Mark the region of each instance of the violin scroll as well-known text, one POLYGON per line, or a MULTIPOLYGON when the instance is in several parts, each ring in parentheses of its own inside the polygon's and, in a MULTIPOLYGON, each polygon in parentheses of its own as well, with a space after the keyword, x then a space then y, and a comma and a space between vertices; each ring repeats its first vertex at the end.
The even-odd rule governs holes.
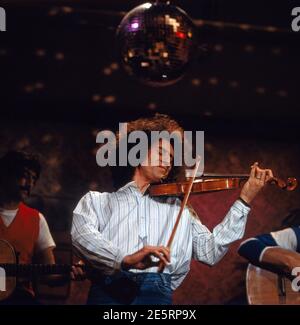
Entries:
POLYGON ((273 177, 275 178, 270 179, 269 183, 271 184, 275 184, 276 185, 280 188, 284 190, 291 191, 292 191, 297 187, 298 183, 296 178, 290 177, 288 178, 286 182, 284 180, 280 179, 273 177))

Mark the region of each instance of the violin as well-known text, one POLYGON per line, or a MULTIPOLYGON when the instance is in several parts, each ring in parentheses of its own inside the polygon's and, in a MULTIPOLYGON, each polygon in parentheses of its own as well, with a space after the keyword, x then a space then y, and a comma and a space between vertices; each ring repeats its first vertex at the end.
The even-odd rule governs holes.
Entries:
MULTIPOLYGON (((250 175, 249 174, 227 175, 213 174, 204 174, 202 177, 194 179, 191 190, 191 194, 196 193, 201 193, 235 189, 240 187, 242 183, 248 179, 250 175)), ((149 188, 149 192, 150 196, 159 196, 170 195, 177 196, 184 195, 188 189, 189 183, 189 178, 185 181, 176 183, 172 183, 154 184, 149 188)), ((285 181, 279 178, 274 177, 270 179, 269 178, 268 183, 276 186, 283 190, 289 191, 293 191, 297 187, 298 183, 296 178, 290 177, 285 181)))
MULTIPOLYGON (((150 196, 162 196, 166 195, 183 196, 179 212, 170 237, 166 246, 170 249, 176 233, 183 211, 188 201, 190 194, 210 192, 239 188, 242 182, 247 180, 250 176, 249 174, 231 175, 205 174, 199 178, 195 178, 200 164, 200 159, 198 159, 195 166, 192 177, 183 182, 158 184, 150 186, 149 191, 150 196)), ((275 185, 284 190, 293 191, 297 186, 297 179, 290 177, 286 181, 272 176, 267 182, 275 185)), ((159 265, 158 272, 163 272, 164 268, 162 261, 159 265)))

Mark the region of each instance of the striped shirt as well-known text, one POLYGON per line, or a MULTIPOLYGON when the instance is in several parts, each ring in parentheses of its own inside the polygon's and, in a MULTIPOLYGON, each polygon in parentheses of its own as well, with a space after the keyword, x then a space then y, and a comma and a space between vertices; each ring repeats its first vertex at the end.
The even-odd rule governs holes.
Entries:
MULTIPOLYGON (((111 193, 89 192, 80 200, 74 211, 72 228, 71 232, 73 245, 80 255, 105 274, 112 274, 120 270, 122 261, 125 256, 136 252, 146 245, 157 246, 166 246, 176 220, 180 207, 181 201, 177 198, 171 197, 155 198, 140 192, 134 181, 130 182, 116 192, 111 193)), ((242 237, 244 233, 247 217, 250 209, 238 199, 230 209, 223 221, 214 228, 212 232, 196 218, 188 208, 184 209, 171 249, 171 262, 165 267, 164 272, 171 274, 172 289, 176 289, 181 283, 189 271, 191 258, 212 265, 219 261, 226 253, 228 249, 228 245, 242 237)), ((145 270, 130 270, 134 272, 157 272, 157 267, 152 267, 145 270)))

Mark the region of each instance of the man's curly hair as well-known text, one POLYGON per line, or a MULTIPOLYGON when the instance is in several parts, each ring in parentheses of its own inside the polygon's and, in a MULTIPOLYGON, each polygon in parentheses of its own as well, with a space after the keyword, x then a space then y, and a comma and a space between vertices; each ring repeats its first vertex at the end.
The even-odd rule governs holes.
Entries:
POLYGON ((129 122, 127 125, 127 129, 128 133, 139 130, 142 131, 146 132, 157 131, 166 131, 170 133, 174 132, 175 131, 179 131, 182 135, 183 137, 183 129, 178 123, 178 122, 173 119, 169 116, 164 114, 157 113, 151 118, 141 118, 134 121, 129 122))
MULTIPOLYGON (((141 118, 127 123, 127 138, 122 134, 118 133, 117 138, 116 153, 117 161, 119 161, 118 148, 122 141, 126 141, 130 133, 136 131, 143 131, 146 133, 148 140, 148 149, 151 145, 151 132, 154 131, 160 131, 158 132, 166 131, 170 134, 174 132, 180 137, 180 143, 183 144, 183 137, 184 131, 182 127, 173 119, 168 115, 156 113, 153 117, 147 118, 141 118)), ((132 179, 134 172, 136 167, 128 166, 124 167, 119 166, 115 167, 112 167, 112 172, 113 180, 115 188, 119 188, 124 185, 132 179)), ((171 170, 168 176, 165 180, 167 182, 175 181, 184 177, 185 166, 176 167, 178 166, 172 166, 171 170)), ((131 148, 137 144, 131 144, 127 143, 127 152, 129 152, 131 148)))

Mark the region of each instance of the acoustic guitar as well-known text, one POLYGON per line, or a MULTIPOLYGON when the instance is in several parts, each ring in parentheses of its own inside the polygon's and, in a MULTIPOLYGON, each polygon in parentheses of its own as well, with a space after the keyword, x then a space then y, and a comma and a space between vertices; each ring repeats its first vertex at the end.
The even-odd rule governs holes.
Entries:
POLYGON ((292 282, 287 278, 283 276, 266 270, 253 265, 249 264, 247 269, 246 278, 246 285, 248 304, 253 305, 296 305, 300 304, 300 292, 294 291, 292 287, 292 282))
MULTIPOLYGON (((10 243, 4 240, 0 239, 0 302, 10 297, 14 291, 16 287, 18 278, 31 278, 39 276, 48 275, 69 275, 72 269, 72 265, 60 264, 53 264, 49 265, 45 264, 18 264, 17 256, 13 247, 10 243)), ((82 264, 80 267, 84 267, 82 264)))

